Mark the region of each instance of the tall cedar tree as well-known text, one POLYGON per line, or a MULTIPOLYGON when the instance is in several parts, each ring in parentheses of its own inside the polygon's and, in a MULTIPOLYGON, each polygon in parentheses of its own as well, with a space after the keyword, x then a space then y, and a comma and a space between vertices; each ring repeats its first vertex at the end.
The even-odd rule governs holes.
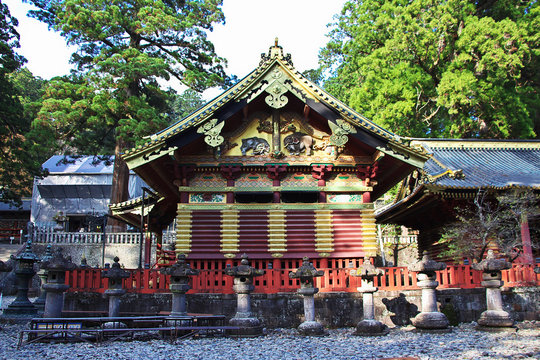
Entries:
POLYGON ((319 56, 327 77, 325 84, 327 90, 379 124, 401 135, 419 137, 529 138, 540 135, 540 104, 539 47, 540 9, 537 1, 480 0, 351 0, 345 4, 330 34, 330 40, 319 56))
POLYGON ((18 24, 17 20, 11 16, 7 5, 0 3, 0 201, 21 205, 21 196, 31 195, 33 176, 41 174, 41 163, 38 158, 32 156, 31 145, 25 138, 24 134, 30 130, 31 117, 26 114, 26 104, 21 104, 21 98, 26 99, 28 95, 20 92, 21 74, 25 74, 32 78, 27 70, 19 70, 26 60, 14 51, 19 45, 19 35, 15 28, 18 24))
POLYGON ((30 0, 40 9, 30 14, 45 22, 52 28, 61 32, 69 44, 78 46, 78 50, 71 58, 77 69, 71 79, 57 79, 49 86, 41 112, 34 125, 35 131, 46 136, 52 136, 64 152, 91 152, 95 154, 114 150, 115 158, 111 204, 127 200, 128 168, 119 155, 127 148, 144 142, 143 137, 153 133, 167 126, 168 120, 166 115, 168 94, 159 87, 157 80, 175 78, 191 88, 199 90, 225 83, 226 77, 223 67, 226 61, 216 55, 213 44, 206 38, 206 32, 212 30, 212 23, 224 23, 224 16, 220 8, 222 0, 198 0, 194 1, 172 0, 134 0, 130 1, 108 0, 30 0))

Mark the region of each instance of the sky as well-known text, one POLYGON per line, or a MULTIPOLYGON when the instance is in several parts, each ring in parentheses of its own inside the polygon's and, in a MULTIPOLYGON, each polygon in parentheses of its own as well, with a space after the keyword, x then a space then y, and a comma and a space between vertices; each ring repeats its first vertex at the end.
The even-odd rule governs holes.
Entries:
MULTIPOLYGON (((222 7, 227 24, 214 26, 214 31, 208 35, 214 44, 218 55, 228 60, 227 73, 237 75, 239 80, 256 68, 259 62, 261 53, 266 53, 277 37, 285 53, 291 53, 293 62, 297 70, 302 71, 318 67, 318 53, 328 40, 326 35, 329 31, 327 25, 333 22, 333 16, 340 12, 346 0, 224 0, 222 7)), ((18 31, 21 37, 21 48, 16 51, 28 60, 26 66, 34 75, 46 79, 56 76, 68 74, 71 67, 68 60, 76 48, 69 48, 59 33, 49 31, 46 25, 25 15, 31 6, 19 0, 0 0, 9 6, 11 14, 19 20, 18 31)), ((204 94, 205 99, 211 99, 223 90, 211 89, 204 94)), ((184 91, 178 84, 168 84, 179 91, 184 91)))

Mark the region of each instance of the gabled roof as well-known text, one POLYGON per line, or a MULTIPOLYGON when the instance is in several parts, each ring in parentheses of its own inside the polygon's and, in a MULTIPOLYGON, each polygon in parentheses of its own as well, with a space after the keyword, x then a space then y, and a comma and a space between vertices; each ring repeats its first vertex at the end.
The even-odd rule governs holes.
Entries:
POLYGON ((421 145, 432 157, 422 167, 426 177, 425 185, 432 189, 472 189, 485 188, 504 189, 516 187, 532 188, 536 189, 540 188, 540 141, 464 140, 440 140, 423 139, 413 141, 412 145, 421 145))
POLYGON ((423 139, 416 139, 410 142, 412 146, 420 146, 430 154, 430 158, 418 173, 414 173, 405 179, 394 203, 376 210, 377 222, 398 224, 418 228, 422 223, 434 225, 435 220, 428 217, 443 212, 443 198, 456 199, 473 196, 478 189, 491 189, 497 191, 512 189, 540 189, 540 140, 517 140, 423 139))
POLYGON ((108 156, 89 156, 85 155, 75 156, 54 155, 42 164, 43 168, 47 170, 51 174, 113 174, 114 155, 108 156))
MULTIPOLYGON (((233 108, 237 110, 264 92, 270 92, 278 77, 280 84, 286 87, 288 91, 304 101, 314 110, 328 117, 334 121, 338 117, 363 130, 370 135, 382 140, 371 144, 382 152, 398 158, 414 166, 421 166, 425 159, 425 155, 403 143, 400 137, 384 129, 356 112, 320 88, 295 69, 292 63, 290 54, 284 55, 283 50, 276 42, 275 46, 270 47, 268 54, 262 54, 259 66, 235 85, 190 115, 165 129, 149 137, 149 141, 145 144, 126 151, 123 156, 131 170, 158 157, 168 154, 172 154, 176 148, 172 144, 171 139, 184 132, 216 117, 216 113, 225 106, 235 103, 241 105, 233 108)), ((222 114, 224 118, 228 114, 222 114)))

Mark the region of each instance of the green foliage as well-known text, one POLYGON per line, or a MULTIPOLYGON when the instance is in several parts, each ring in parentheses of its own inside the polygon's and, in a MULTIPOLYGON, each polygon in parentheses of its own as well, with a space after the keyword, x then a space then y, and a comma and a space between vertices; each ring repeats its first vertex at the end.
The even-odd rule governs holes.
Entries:
POLYGON ((224 22, 224 17, 220 9, 221 1, 211 0, 189 1, 163 1, 137 0, 133 1, 103 0, 52 0, 48 1, 32 1, 39 9, 31 14, 62 34, 69 44, 78 46, 78 51, 72 57, 72 62, 77 66, 75 76, 52 81, 46 92, 42 108, 34 125, 36 134, 53 134, 61 152, 110 153, 115 145, 132 146, 144 142, 143 137, 156 132, 167 125, 170 113, 171 93, 160 88, 157 80, 175 77, 187 86, 199 90, 225 83, 224 60, 215 54, 213 45, 206 37, 206 31, 211 30, 213 22, 224 22))
MULTIPOLYGON (((480 189, 469 207, 455 207, 456 221, 442 228, 442 238, 447 248, 442 255, 451 257, 457 260, 466 257, 479 261, 483 259, 485 253, 491 247, 497 248, 500 252, 512 261, 519 256, 522 251, 523 246, 521 238, 521 224, 523 216, 535 217, 540 214, 538 204, 540 197, 535 193, 530 191, 507 193, 500 195, 495 195, 480 189)), ((538 246, 538 240, 531 239, 533 248, 538 246)))
POLYGON ((186 117, 194 112, 205 104, 201 94, 191 89, 187 89, 181 94, 175 95, 171 107, 172 112, 170 118, 170 125, 186 117))
POLYGON ((8 7, 0 2, 0 149, 0 201, 20 204, 21 197, 31 195, 33 176, 41 174, 41 160, 31 151, 32 145, 25 137, 25 133, 29 130, 31 114, 31 103, 36 99, 30 95, 31 89, 26 92, 22 91, 24 86, 23 75, 31 82, 32 76, 26 69, 19 70, 26 60, 13 50, 19 47, 19 35, 16 31, 17 20, 11 16, 8 7))
POLYGON ((507 1, 421 0, 410 1, 352 0, 346 3, 330 35, 331 40, 320 53, 324 71, 330 71, 332 75, 325 82, 326 89, 375 122, 401 135, 421 137, 469 137, 524 138, 538 136, 540 121, 538 114, 540 81, 538 74, 539 44, 539 7, 536 1, 511 2, 507 1))

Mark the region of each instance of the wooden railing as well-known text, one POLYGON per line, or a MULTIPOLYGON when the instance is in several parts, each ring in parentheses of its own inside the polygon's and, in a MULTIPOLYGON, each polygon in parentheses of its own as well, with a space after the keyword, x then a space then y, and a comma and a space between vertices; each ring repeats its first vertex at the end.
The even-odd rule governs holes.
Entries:
MULTIPOLYGON (((200 275, 192 277, 191 289, 188 293, 219 293, 232 294, 233 278, 224 274, 226 263, 221 261, 191 261, 192 267, 199 269, 200 275)), ((284 261, 285 265, 292 264, 296 266, 284 266, 279 269, 267 267, 272 261, 259 260, 251 262, 253 267, 266 269, 265 275, 255 278, 254 284, 256 293, 294 292, 300 287, 298 280, 289 279, 288 273, 297 269, 301 261, 284 261)), ((349 267, 321 267, 325 261, 319 261, 319 269, 324 270, 324 276, 316 278, 315 285, 323 292, 356 292, 361 279, 349 275, 349 267)), ((154 269, 130 270, 131 276, 125 280, 124 287, 128 292, 141 293, 153 293, 168 292, 169 277, 154 269)), ((476 288, 481 287, 482 275, 480 271, 473 270, 467 265, 457 265, 437 272, 437 278, 439 282, 439 289, 452 288, 476 288)), ((375 285, 381 290, 391 290, 398 291, 419 289, 416 282, 416 275, 403 267, 386 267, 383 274, 375 279, 375 285)), ((71 286, 69 291, 104 292, 108 287, 107 279, 102 277, 100 269, 85 269, 67 272, 66 283, 71 286)), ((503 271, 504 287, 533 286, 540 286, 540 274, 534 273, 534 265, 515 264, 511 269, 503 271)), ((338 263, 348 264, 350 259, 333 259, 331 266, 338 263)))

